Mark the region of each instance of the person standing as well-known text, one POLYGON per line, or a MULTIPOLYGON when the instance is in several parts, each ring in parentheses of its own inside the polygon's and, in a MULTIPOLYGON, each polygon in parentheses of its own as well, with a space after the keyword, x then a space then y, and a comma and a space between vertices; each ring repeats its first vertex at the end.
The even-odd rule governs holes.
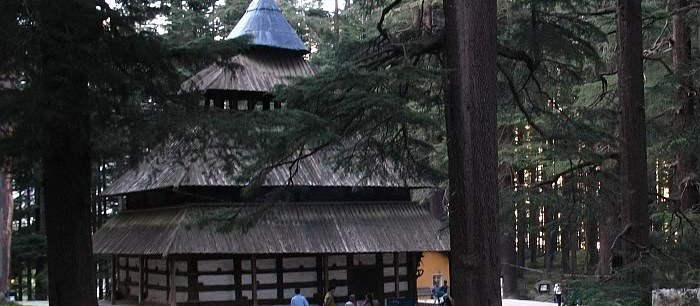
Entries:
POLYGON ((366 298, 362 306, 378 306, 378 302, 375 302, 374 298, 373 293, 367 293, 366 296, 366 298))
POLYGON ((558 283, 557 282, 554 286, 553 290, 555 295, 555 302, 560 306, 562 305, 562 289, 560 284, 558 283))
POLYGON ((443 284, 444 285, 440 287, 440 291, 442 292, 442 295, 445 295, 449 293, 449 289, 448 282, 446 279, 443 284))
POLYGON ((334 299, 335 285, 331 285, 329 286, 329 290, 326 294, 324 299, 323 306, 337 306, 334 299))
POLYGON ((442 291, 440 286, 436 285, 437 286, 434 286, 432 290, 432 294, 434 302, 434 304, 439 304, 441 303, 440 300, 444 294, 442 291))
POLYGON ((348 303, 347 301, 345 304, 345 306, 357 306, 357 300, 355 295, 353 294, 352 293, 349 297, 348 303))
POLYGON ((290 306, 309 306, 308 300, 300 293, 300 289, 299 288, 295 288, 294 290, 295 294, 291 299, 290 304, 290 306))

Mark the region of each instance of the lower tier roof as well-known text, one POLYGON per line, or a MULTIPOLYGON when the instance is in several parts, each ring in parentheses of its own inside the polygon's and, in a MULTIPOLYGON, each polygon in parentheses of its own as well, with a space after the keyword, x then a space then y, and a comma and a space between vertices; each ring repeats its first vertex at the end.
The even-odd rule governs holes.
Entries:
POLYGON ((191 254, 288 254, 311 253, 359 253, 394 252, 449 251, 449 235, 439 220, 431 216, 429 212, 413 202, 383 202, 345 203, 303 203, 204 205, 195 205, 173 208, 121 212, 105 224, 93 237, 93 249, 96 254, 150 255, 191 254), (224 229, 219 219, 229 220, 232 215, 236 218, 229 229, 224 229))
MULTIPOLYGON (((173 139, 156 148, 136 167, 132 168, 109 185, 101 194, 103 196, 118 195, 165 188, 177 188, 181 186, 247 186, 240 180, 247 162, 253 158, 241 151, 226 146, 218 147, 214 145, 204 148, 200 145, 185 141, 173 139)), ((389 161, 377 161, 377 167, 382 169, 379 174, 369 175, 350 169, 338 169, 332 161, 332 154, 327 151, 320 151, 296 162, 296 167, 290 167, 293 158, 268 171, 261 186, 290 186, 359 187, 397 187, 414 188, 431 187, 432 185, 417 178, 403 178, 397 167, 389 161)))

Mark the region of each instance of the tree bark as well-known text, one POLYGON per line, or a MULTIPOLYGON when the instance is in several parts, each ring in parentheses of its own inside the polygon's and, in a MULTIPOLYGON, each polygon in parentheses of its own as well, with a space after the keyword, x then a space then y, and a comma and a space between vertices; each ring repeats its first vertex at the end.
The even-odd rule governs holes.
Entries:
POLYGON ((598 219, 596 216, 596 212, 594 208, 590 202, 585 207, 586 212, 585 227, 585 241, 586 255, 587 269, 595 266, 598 261, 598 219))
POLYGON ((519 298, 518 281, 518 269, 513 265, 516 265, 516 244, 513 236, 508 234, 504 234, 500 243, 501 255, 501 259, 503 263, 501 272, 503 280, 503 298, 511 298, 515 299, 519 298))
MULTIPOLYGON (((561 228, 560 236, 561 248, 561 263, 562 273, 570 273, 570 267, 571 245, 571 228, 572 226, 571 211, 567 211, 563 208, 561 214, 562 221, 560 226, 561 228)), ((563 182, 561 186, 563 192, 569 191, 571 193, 574 183, 573 175, 563 177, 563 182)), ((574 209, 575 202, 571 206, 569 209, 574 209)))
MULTIPOLYGON (((525 263, 527 244, 527 232, 528 224, 527 213, 527 209, 525 201, 521 201, 516 204, 517 216, 517 257, 516 261, 518 266, 524 267, 525 263)), ((524 186, 525 181, 524 174, 524 170, 520 170, 517 174, 517 180, 519 186, 524 186)), ((522 270, 520 269, 518 274, 522 274, 522 270)))
POLYGON ((430 35, 432 34, 433 24, 433 20, 432 16, 433 16, 432 6, 429 1, 428 4, 424 6, 423 11, 422 19, 423 27, 422 25, 423 35, 430 35))
MULTIPOLYGON (((621 252, 625 262, 631 262, 637 260, 640 252, 649 248, 649 215, 647 181, 647 153, 644 95, 642 22, 641 9, 641 0, 618 0, 617 12, 618 66, 618 95, 620 106, 621 153, 620 169, 622 184, 622 226, 621 252)), ((651 287, 643 296, 645 306, 651 304, 651 287)), ((642 285, 650 284, 649 280, 637 279, 642 285)))
MULTIPOLYGON (((540 207, 537 202, 531 200, 528 210, 529 210, 529 222, 528 226, 529 238, 530 264, 533 268, 537 266, 538 240, 540 234, 543 230, 540 224, 540 207)), ((530 170, 529 173, 530 182, 533 183, 536 181, 536 170, 530 170)))
POLYGON ((558 228, 557 230, 558 223, 555 217, 557 213, 556 212, 551 202, 544 205, 544 211, 545 247, 545 270, 548 272, 552 272, 554 262, 557 248, 557 244, 558 228))
POLYGON ((42 175, 47 231, 47 257, 49 277, 49 298, 52 306, 96 305, 95 274, 90 227, 90 211, 91 171, 90 138, 92 102, 89 97, 88 86, 88 68, 97 58, 93 52, 98 48, 94 45, 99 39, 101 30, 101 20, 97 13, 93 2, 82 0, 60 2, 41 0, 38 4, 39 27, 43 38, 39 47, 42 57, 42 71, 37 81, 37 85, 45 95, 41 101, 46 117, 43 122, 42 175))
POLYGON ((27 262, 26 260, 27 283, 26 282, 27 290, 27 299, 28 301, 33 299, 32 280, 32 261, 28 260, 27 262))
POLYGON ((0 293, 8 291, 8 281, 10 274, 10 261, 11 245, 12 227, 14 204, 13 206, 12 183, 11 176, 0 169, 0 251, 0 293))
POLYGON ((619 79, 618 92, 621 118, 620 123, 622 150, 620 169, 622 181, 622 207, 623 228, 627 227, 626 237, 622 242, 624 252, 637 253, 642 248, 648 247, 649 241, 649 215, 647 189, 647 171, 645 111, 644 98, 643 62, 642 57, 641 0, 618 0, 618 43, 619 47, 618 60, 618 75, 619 79))
POLYGON ((341 41, 340 40, 340 32, 339 25, 340 27, 339 20, 340 22, 339 11, 339 0, 334 0, 334 9, 333 24, 333 28, 336 41, 337 42, 341 41))
MULTIPOLYGON (((694 92, 694 86, 691 74, 689 74, 688 67, 691 57, 690 31, 685 20, 685 14, 674 14, 672 18, 672 49, 673 67, 679 81, 677 90, 678 102, 678 108, 674 114, 673 127, 678 135, 689 137, 687 129, 694 124, 694 103, 697 98, 694 92)), ((687 211, 700 202, 700 192, 697 174, 697 158, 689 148, 680 148, 676 156, 676 168, 674 176, 674 183, 675 197, 680 200, 680 208, 687 211)), ((688 5, 688 0, 675 0, 670 10, 681 9, 688 5)))
POLYGON ((450 233, 451 251, 450 256, 451 294, 457 305, 475 305, 484 306, 501 305, 500 286, 500 264, 498 244, 497 158, 496 111, 496 0, 468 1, 445 0, 444 7, 447 36, 452 39, 446 44, 446 54, 449 73, 447 80, 446 110, 448 142, 450 205, 450 233))
MULTIPOLYGON (((519 296, 518 287, 518 270, 514 267, 517 263, 516 244, 516 209, 517 205, 514 200, 514 174, 509 164, 499 164, 499 197, 502 204, 501 209, 503 209, 500 222, 501 229, 500 253, 502 265, 501 270, 503 291, 503 297, 508 298, 516 298, 519 296)), ((512 127, 507 126, 505 127, 500 127, 498 134, 499 144, 507 146, 513 142, 515 134, 512 127)))

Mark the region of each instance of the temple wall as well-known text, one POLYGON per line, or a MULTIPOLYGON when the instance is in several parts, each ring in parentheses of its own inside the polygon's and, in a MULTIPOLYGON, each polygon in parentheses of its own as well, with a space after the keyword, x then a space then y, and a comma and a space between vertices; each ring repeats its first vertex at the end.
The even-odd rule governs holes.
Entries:
POLYGON ((178 305, 253 305, 253 299, 260 305, 287 305, 294 294, 294 288, 299 288, 313 306, 321 303, 327 285, 336 285, 335 297, 338 304, 346 302, 351 293, 362 299, 365 293, 372 292, 379 301, 389 297, 415 297, 416 279, 407 276, 415 272, 413 266, 419 255, 415 253, 381 253, 377 254, 338 254, 328 255, 312 254, 252 256, 248 255, 200 255, 180 256, 167 259, 156 256, 117 256, 117 283, 118 299, 138 301, 153 305, 172 305, 169 301, 171 281, 177 286, 175 297, 178 305), (173 274, 169 269, 171 265, 175 270, 173 274), (139 287, 143 290, 139 296, 139 287))

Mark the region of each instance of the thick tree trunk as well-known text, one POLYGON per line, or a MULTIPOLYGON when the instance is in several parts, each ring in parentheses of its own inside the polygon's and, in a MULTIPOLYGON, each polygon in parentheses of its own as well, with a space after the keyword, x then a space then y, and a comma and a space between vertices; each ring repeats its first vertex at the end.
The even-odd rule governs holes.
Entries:
MULTIPOLYGON (((514 267, 517 263, 516 244, 516 217, 515 210, 516 206, 514 194, 514 176, 509 164, 501 164, 499 167, 499 192, 500 202, 506 205, 499 207, 504 210, 501 214, 501 239, 500 244, 501 270, 503 291, 503 297, 508 298, 516 298, 519 296, 518 287, 518 270, 514 267)), ((513 129, 508 127, 503 127, 499 133, 499 145, 507 145, 513 142, 514 133, 512 133, 513 129)))
POLYGON ((500 264, 498 243, 499 235, 498 227, 496 109, 496 0, 468 1, 445 0, 444 6, 447 36, 451 38, 446 45, 447 64, 451 72, 447 78, 448 91, 446 105, 449 167, 451 256, 450 261, 451 293, 456 305, 475 305, 484 306, 501 305, 500 286, 500 264))
POLYGON ((613 254, 611 248, 614 240, 620 229, 620 220, 618 217, 620 213, 619 203, 610 202, 604 209, 601 209, 600 218, 600 222, 599 241, 600 247, 598 263, 596 267, 595 275, 599 277, 605 277, 611 275, 613 266, 613 254))
MULTIPOLYGON (((643 66, 643 51, 641 7, 641 0, 618 0, 617 24, 618 54, 618 94, 620 106, 621 155, 620 166, 622 194, 621 214, 622 218, 622 236, 620 240, 622 255, 626 263, 637 260, 639 253, 649 248, 649 215, 647 181, 647 150, 645 116, 643 66)), ((644 304, 651 305, 651 291, 649 286, 649 292, 643 295, 644 304)), ((644 286, 650 285, 649 280, 641 278, 636 281, 644 286)))
POLYGON ((335 0, 334 2, 334 6, 333 27, 335 37, 336 41, 336 42, 340 41, 340 27, 339 4, 339 0, 335 0))
POLYGON ((93 45, 99 38, 101 22, 95 10, 95 3, 85 0, 61 2, 43 0, 39 2, 40 29, 43 39, 40 48, 42 55, 42 73, 37 83, 46 95, 42 102, 45 113, 43 134, 45 138, 42 150, 42 179, 46 214, 49 285, 49 299, 52 306, 63 306, 78 305, 85 306, 96 305, 95 274, 90 227, 91 158, 90 153, 90 112, 92 105, 88 95, 88 78, 86 74, 91 62, 96 60, 93 45))
POLYGON ((41 258, 37 260, 35 274, 37 277, 37 279, 35 283, 35 287, 34 294, 36 299, 39 300, 46 300, 48 296, 47 295, 47 290, 46 285, 44 282, 40 281, 38 277, 43 273, 44 273, 46 264, 45 265, 45 260, 41 258))
MULTIPOLYGON (((0 169, 0 293, 8 291, 8 281, 10 274, 10 261, 11 241, 13 214, 14 204, 13 206, 12 183, 11 176, 0 169)), ((4 299, 1 296, 0 300, 4 299)))
MULTIPOLYGON (((694 103, 697 98, 694 93, 694 86, 692 78, 688 70, 688 66, 691 56, 690 31, 685 20, 685 14, 677 14, 672 16, 672 50, 673 66, 679 81, 677 94, 678 98, 678 108, 674 114, 673 127, 677 134, 688 137, 688 128, 694 124, 694 103)), ((697 158, 690 149, 683 148, 676 154, 676 170, 674 176, 674 196, 679 199, 681 209, 688 210, 700 202, 700 192, 697 174, 697 158)), ((675 0, 671 8, 673 10, 682 8, 688 5, 688 0, 675 0)))
MULTIPOLYGON (((525 267, 525 262, 527 246, 527 232, 528 228, 527 209, 525 201, 521 201, 516 203, 517 217, 517 257, 516 261, 518 266, 525 267)), ((524 176, 524 171, 522 170, 517 172, 517 181, 519 186, 524 186, 525 181, 524 176)), ((523 269, 519 269, 519 274, 522 274, 523 269)))
POLYGON ((31 300, 33 299, 32 280, 32 262, 27 260, 26 264, 27 282, 26 287, 27 285, 27 300, 31 300))
POLYGON ((504 264, 502 266, 503 290, 503 298, 519 298, 518 281, 518 270, 514 266, 516 263, 516 252, 515 250, 516 244, 513 236, 505 234, 502 238, 500 245, 501 252, 500 253, 501 259, 504 264))
POLYGON ((536 202, 531 201, 528 209, 529 213, 528 223, 529 241, 528 243, 529 247, 529 252, 530 266, 535 267, 537 266, 538 242, 538 238, 542 230, 539 221, 540 213, 540 209, 536 202))
POLYGON ((580 239, 577 223, 572 224, 573 228, 571 235, 571 239, 570 243, 571 247, 570 273, 574 274, 578 273, 578 266, 577 257, 580 244, 579 245, 580 239))
MULTIPOLYGON (((530 204, 528 208, 529 214, 528 222, 528 226, 527 230, 529 234, 529 240, 528 244, 530 248, 530 266, 535 267, 537 266, 537 253, 539 246, 537 245, 537 241, 543 231, 543 228, 540 224, 540 205, 538 205, 537 201, 530 201, 530 204)), ((530 183, 535 183, 536 174, 536 170, 532 170, 534 171, 530 171, 530 183)))
MULTIPOLYGON (((46 259, 40 256, 35 262, 35 274, 37 278, 35 282, 34 295, 37 300, 47 300, 47 284, 39 279, 39 276, 45 271, 46 267, 46 259)), ((45 208, 42 193, 42 189, 39 187, 34 188, 35 198, 35 205, 38 205, 36 211, 35 232, 45 235, 46 233, 45 213, 44 210, 45 208)))
POLYGON ((620 167, 622 182, 622 218, 624 234, 627 239, 621 240, 625 252, 636 253, 649 245, 649 214, 647 188, 647 177, 646 134, 645 117, 643 67, 642 53, 641 0, 618 0, 618 43, 619 47, 618 72, 619 79, 618 92, 621 118, 620 123, 622 153, 620 167))
POLYGON ((552 204, 553 203, 549 203, 544 205, 544 209, 545 247, 545 270, 548 272, 552 272, 554 262, 557 248, 558 224, 556 217, 555 217, 557 213, 552 204))
POLYGON ((571 246, 571 224, 568 222, 571 220, 565 220, 561 228, 561 259, 561 263, 562 273, 570 273, 570 268, 571 246))
POLYGON ((424 5, 422 18, 423 28, 422 26, 423 31, 423 35, 428 35, 432 34, 433 24, 433 20, 432 16, 433 16, 432 6, 429 1, 425 7, 424 5))
POLYGON ((19 301, 23 301, 24 293, 23 271, 21 268, 22 265, 21 262, 18 264, 19 268, 17 274, 15 275, 17 287, 17 292, 16 290, 17 295, 16 299, 19 301))
MULTIPOLYGON (((89 116, 76 116, 75 121, 52 125, 50 133, 54 136, 49 139, 43 161, 43 179, 46 204, 47 245, 49 276, 49 294, 51 305, 96 305, 95 290, 95 268, 93 259, 90 226, 90 167, 89 144, 86 124, 89 120, 89 116)), ((81 85, 72 92, 79 92, 81 85)))
MULTIPOLYGON (((572 224, 571 215, 571 211, 567 211, 566 209, 562 209, 561 214, 562 221, 560 226, 561 228, 560 236, 561 250, 561 263, 562 273, 570 273, 570 264, 569 260, 571 255, 571 230, 572 224)), ((571 192, 574 181, 573 176, 568 176, 563 179, 563 183, 560 187, 563 192, 571 192)), ((574 208, 575 203, 572 203, 569 208, 570 210, 574 208)))
POLYGON ((585 207, 586 211, 585 230, 585 239, 586 257, 587 269, 595 266, 598 261, 598 219, 596 216, 596 211, 590 202, 585 207))

